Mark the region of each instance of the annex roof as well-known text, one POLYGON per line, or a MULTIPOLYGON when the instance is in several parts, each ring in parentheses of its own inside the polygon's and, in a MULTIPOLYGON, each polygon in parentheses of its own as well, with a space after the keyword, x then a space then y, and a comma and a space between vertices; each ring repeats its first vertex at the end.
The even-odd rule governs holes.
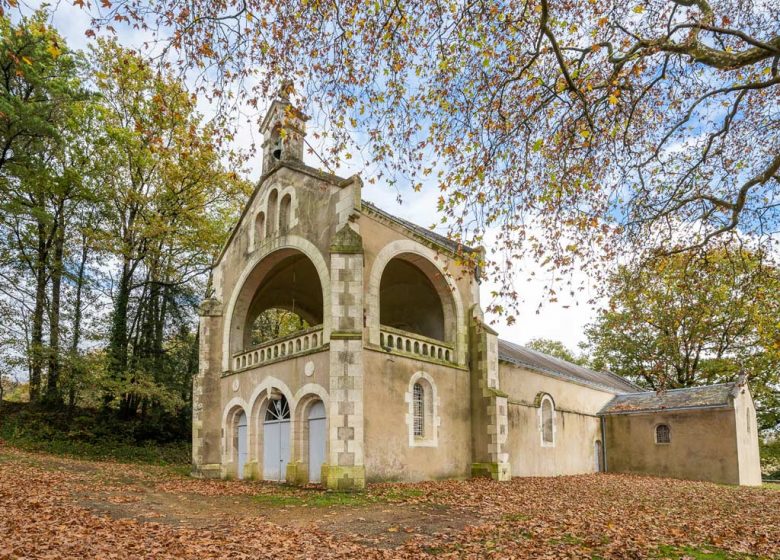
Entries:
POLYGON ((730 406, 737 383, 733 382, 721 384, 668 390, 662 393, 651 391, 628 394, 618 395, 603 407, 599 414, 624 414, 670 410, 709 408, 716 408, 730 406))
POLYGON ((612 373, 604 371, 595 371, 504 340, 499 339, 498 344, 499 359, 512 364, 555 376, 567 381, 574 381, 601 390, 619 393, 627 393, 636 392, 638 387, 626 379, 612 373))

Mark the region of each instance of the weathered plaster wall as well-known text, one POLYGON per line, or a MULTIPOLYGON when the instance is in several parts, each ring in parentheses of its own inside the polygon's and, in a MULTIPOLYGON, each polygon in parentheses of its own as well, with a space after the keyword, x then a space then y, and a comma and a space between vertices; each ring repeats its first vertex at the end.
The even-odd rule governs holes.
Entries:
POLYGON ((735 427, 737 439, 737 448, 739 468, 739 485, 758 485, 762 484, 755 406, 750 392, 747 386, 741 386, 734 402, 735 408, 735 427))
POLYGON ((508 394, 509 426, 508 446, 513 476, 550 476, 577 474, 597 471, 595 442, 602 439, 600 421, 596 414, 615 394, 597 390, 578 384, 568 382, 501 362, 500 367, 501 389, 508 394), (541 394, 549 394, 555 403, 554 446, 543 446, 538 402, 537 397, 541 394))
POLYGON ((364 397, 365 401, 365 449, 366 475, 369 480, 403 480, 410 481, 441 478, 460 478, 469 476, 471 461, 469 398, 469 372, 463 370, 374 350, 365 350, 363 354, 365 371, 364 397), (409 435, 409 407, 408 394, 412 377, 416 372, 425 372, 435 383, 438 401, 436 409, 439 420, 436 446, 411 446, 409 435))
POLYGON ((708 480, 721 483, 736 484, 740 482, 738 463, 735 417, 734 408, 656 412, 645 414, 614 414, 606 417, 607 470, 611 472, 629 472, 695 480, 708 480), (670 427, 671 444, 655 444, 655 427, 662 422, 670 427))

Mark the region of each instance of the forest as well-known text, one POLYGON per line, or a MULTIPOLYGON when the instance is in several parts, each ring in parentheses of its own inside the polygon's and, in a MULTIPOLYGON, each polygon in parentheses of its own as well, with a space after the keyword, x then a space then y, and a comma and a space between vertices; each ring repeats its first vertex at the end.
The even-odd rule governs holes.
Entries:
POLYGON ((49 22, 47 12, 39 12, 15 25, 4 17, 1 22, 3 95, 0 100, 2 149, 0 156, 0 355, 4 398, 14 396, 67 416, 79 409, 102 411, 101 431, 84 437, 118 436, 141 440, 186 441, 189 436, 189 412, 192 374, 197 371, 197 306, 207 294, 210 262, 220 247, 252 187, 198 111, 195 97, 187 92, 180 81, 160 73, 137 53, 109 40, 97 42, 88 52, 73 52, 49 22))

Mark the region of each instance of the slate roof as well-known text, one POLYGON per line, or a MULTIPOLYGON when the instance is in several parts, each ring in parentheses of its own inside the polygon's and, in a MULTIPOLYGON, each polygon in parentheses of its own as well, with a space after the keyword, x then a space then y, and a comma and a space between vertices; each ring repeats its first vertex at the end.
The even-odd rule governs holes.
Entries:
POLYGON ((498 344, 499 359, 515 365, 555 376, 567 381, 579 382, 597 389, 620 393, 636 392, 638 387, 626 379, 612 373, 592 370, 504 340, 499 339, 498 344))
POLYGON ((669 390, 660 394, 655 391, 618 395, 603 407, 599 414, 622 414, 698 408, 713 408, 729 406, 737 383, 733 382, 722 384, 669 390))
POLYGON ((372 203, 362 199, 362 206, 377 214, 406 228, 436 244, 441 246, 455 253, 459 251, 469 252, 473 252, 474 249, 456 241, 452 240, 429 229, 413 223, 404 219, 393 215, 381 209, 372 203))

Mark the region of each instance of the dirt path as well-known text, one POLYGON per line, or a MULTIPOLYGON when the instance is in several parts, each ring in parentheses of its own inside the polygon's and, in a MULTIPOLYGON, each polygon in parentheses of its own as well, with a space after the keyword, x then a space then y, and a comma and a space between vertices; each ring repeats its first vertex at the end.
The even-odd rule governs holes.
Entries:
POLYGON ((312 527, 371 546, 396 547, 415 537, 440 537, 458 532, 479 518, 475 516, 468 517, 448 506, 425 503, 408 503, 415 498, 415 493, 401 490, 375 495, 346 495, 327 492, 317 487, 302 489, 266 482, 214 481, 196 480, 164 467, 142 466, 86 461, 27 453, 5 449, 11 460, 71 474, 83 483, 74 486, 71 495, 77 505, 115 519, 130 519, 140 522, 152 522, 197 529, 240 524, 246 520, 266 521, 282 527, 303 528, 312 527))

